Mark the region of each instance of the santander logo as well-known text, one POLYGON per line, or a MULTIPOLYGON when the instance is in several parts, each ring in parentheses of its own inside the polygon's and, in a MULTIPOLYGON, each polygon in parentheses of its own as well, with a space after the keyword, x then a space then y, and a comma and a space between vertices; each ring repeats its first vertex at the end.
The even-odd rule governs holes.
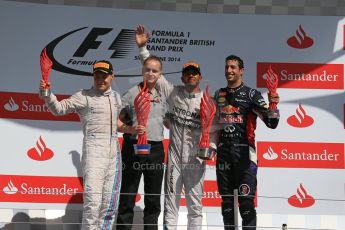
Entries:
POLYGON ((278 154, 274 152, 273 148, 270 146, 267 151, 267 152, 264 153, 263 156, 266 160, 274 160, 278 158, 278 154))
POLYGON ((287 40, 287 44, 291 47, 298 49, 303 49, 311 47, 313 44, 314 43, 312 38, 308 37, 303 28, 301 24, 298 29, 296 31, 295 35, 291 37, 287 40))
POLYGON ((7 183, 9 184, 3 188, 3 192, 7 194, 16 194, 18 191, 17 187, 15 187, 15 186, 11 180, 7 183))
MULTIPOLYGON (((0 92, 0 118, 15 119, 40 120, 68 121, 79 121, 79 117, 76 113, 72 113, 62 116, 55 116, 49 112, 49 111, 43 100, 40 99, 37 93, 30 93, 8 92, 0 92)), ((59 101, 70 96, 67 95, 56 95, 59 101)))
POLYGON ((257 62, 257 87, 262 88, 266 88, 267 86, 266 80, 267 76, 271 75, 275 75, 279 78, 278 88, 289 88, 312 89, 344 89, 344 64, 334 64, 312 63, 285 63, 263 62, 257 62))
POLYGON ((12 97, 7 101, 9 102, 4 105, 4 109, 8 111, 16 111, 20 108, 19 107, 15 102, 13 98, 12 97))
POLYGON ((344 143, 327 143, 305 142, 267 142, 257 141, 258 162, 260 167, 294 168, 312 168, 343 169, 345 168, 344 153, 344 143))
POLYGON ((294 127, 301 128, 309 127, 310 126, 314 123, 314 119, 308 115, 306 113, 304 109, 300 103, 298 107, 296 110, 296 114, 291 116, 287 119, 288 124, 294 127))
POLYGON ((82 203, 82 199, 83 189, 82 185, 83 181, 81 177, 68 177, 46 176, 38 176, 16 175, 6 175, 0 174, 0 189, 1 187, 3 192, 0 196, 0 202, 10 202, 41 203, 78 203, 78 204, 82 203))
POLYGON ((307 193, 307 191, 303 186, 301 183, 298 189, 296 194, 289 197, 288 202, 290 205, 299 208, 306 208, 311 206, 315 203, 315 199, 307 193))
POLYGON ((29 157, 30 158, 37 161, 45 161, 51 159, 54 155, 53 151, 50 149, 46 147, 46 145, 41 136, 40 136, 36 143, 36 146, 28 150, 27 154, 29 157))

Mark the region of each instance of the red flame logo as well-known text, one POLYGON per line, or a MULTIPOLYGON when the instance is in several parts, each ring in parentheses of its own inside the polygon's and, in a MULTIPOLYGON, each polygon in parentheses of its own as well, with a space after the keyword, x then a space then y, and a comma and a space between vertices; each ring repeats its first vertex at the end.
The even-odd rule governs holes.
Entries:
POLYGON ((40 136, 38 141, 36 142, 36 146, 28 150, 27 154, 31 159, 39 161, 45 161, 51 159, 54 155, 53 151, 50 149, 46 147, 46 145, 41 136, 40 136))
POLYGON ((300 25, 298 29, 297 31, 296 29, 296 34, 288 39, 287 41, 288 45, 294 48, 298 49, 302 49, 311 47, 313 44, 313 39, 307 36, 307 35, 301 25, 300 25))
POLYGON ((278 158, 278 154, 274 152, 273 148, 270 146, 267 151, 267 152, 263 154, 263 157, 267 160, 274 160, 278 158))
POLYGON ((15 186, 11 180, 10 180, 7 186, 3 188, 3 192, 7 194, 16 194, 18 191, 17 187, 15 187, 15 186))
POLYGON ((288 124, 289 124, 294 127, 301 128, 303 128, 311 126, 314 122, 313 118, 306 114, 305 110, 304 109, 300 103, 299 106, 296 110, 296 114, 291 116, 287 119, 288 124))
POLYGON ((19 109, 19 107, 15 102, 13 98, 11 97, 8 102, 8 103, 5 104, 4 107, 7 111, 15 111, 19 109))
POLYGON ((288 199, 288 203, 292 206, 299 208, 304 208, 312 206, 315 202, 314 198, 312 196, 308 195, 306 190, 301 183, 300 186, 297 190, 297 194, 293 195, 288 199))
POLYGON ((279 79, 278 75, 276 74, 272 68, 272 66, 270 65, 268 70, 267 70, 266 74, 263 75, 263 79, 267 81, 268 79, 269 83, 267 83, 267 88, 271 90, 269 91, 274 91, 274 92, 276 91, 272 89, 275 88, 275 90, 278 85, 278 83, 277 79, 279 79))
POLYGON ((275 85, 276 84, 275 80, 280 78, 278 76, 277 74, 276 74, 272 68, 272 66, 270 65, 267 71, 267 72, 262 75, 263 80, 267 81, 267 78, 269 82, 270 80, 271 85, 275 85))

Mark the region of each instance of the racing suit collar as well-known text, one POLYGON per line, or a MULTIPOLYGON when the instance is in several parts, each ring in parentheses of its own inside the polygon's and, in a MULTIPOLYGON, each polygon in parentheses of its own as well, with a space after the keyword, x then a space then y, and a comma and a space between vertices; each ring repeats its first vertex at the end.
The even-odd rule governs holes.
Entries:
POLYGON ((238 86, 233 88, 227 87, 226 88, 227 92, 232 93, 237 91, 243 87, 244 85, 244 84, 242 81, 241 84, 238 86))
POLYGON ((95 94, 100 95, 107 96, 111 94, 112 90, 112 89, 110 86, 109 89, 104 92, 100 92, 95 89, 93 86, 92 88, 95 93, 95 94))
POLYGON ((197 93, 191 92, 193 93, 188 92, 185 88, 183 91, 184 96, 186 96, 188 98, 195 98, 199 96, 202 92, 203 91, 201 91, 197 93))

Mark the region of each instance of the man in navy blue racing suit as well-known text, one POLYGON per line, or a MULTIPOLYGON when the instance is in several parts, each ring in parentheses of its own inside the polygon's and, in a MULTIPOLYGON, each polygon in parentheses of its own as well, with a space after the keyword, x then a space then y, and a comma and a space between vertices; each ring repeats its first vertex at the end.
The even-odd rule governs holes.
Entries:
MULTIPOLYGON (((225 61, 225 75, 227 82, 227 87, 217 90, 214 97, 217 108, 215 122, 218 130, 216 135, 213 135, 213 142, 217 147, 217 158, 216 169, 218 189, 222 198, 222 212, 225 230, 230 230, 234 229, 234 200, 233 193, 234 189, 238 189, 239 193, 239 207, 242 220, 243 229, 252 230, 256 230, 256 212, 254 202, 254 197, 256 192, 257 180, 257 158, 255 146, 255 136, 256 120, 258 116, 262 119, 266 126, 273 129, 277 127, 279 120, 279 109, 269 109, 269 108, 260 92, 243 84, 242 79, 244 71, 243 61, 238 57, 234 55, 229 55, 225 61)), ((277 93, 269 95, 269 101, 276 104, 280 101, 277 93)))

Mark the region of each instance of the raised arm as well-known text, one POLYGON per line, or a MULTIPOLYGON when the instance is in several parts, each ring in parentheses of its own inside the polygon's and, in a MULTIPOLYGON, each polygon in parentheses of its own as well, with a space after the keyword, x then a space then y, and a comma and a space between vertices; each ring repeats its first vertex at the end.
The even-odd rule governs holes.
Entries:
MULTIPOLYGON (((254 92, 250 94, 253 95, 251 99, 253 103, 253 112, 257 114, 261 120, 265 123, 266 126, 270 128, 274 129, 278 126, 280 116, 279 111, 276 107, 272 108, 270 108, 267 104, 259 91, 253 89, 254 92)), ((279 103, 279 97, 276 93, 275 98, 269 98, 270 103, 272 101, 277 104, 279 103)))
MULTIPOLYGON (((149 51, 146 46, 147 43, 149 39, 149 34, 145 28, 144 25, 138 25, 136 29, 136 32, 135 37, 137 45, 139 49, 140 61, 141 59, 142 64, 144 64, 145 60, 151 55, 149 51)), ((168 81, 167 81, 165 77, 161 74, 161 75, 157 82, 156 83, 156 87, 167 99, 172 92, 174 88, 174 85, 168 81)))
MULTIPOLYGON (((69 113, 75 112, 86 107, 87 103, 82 91, 80 91, 67 98, 60 101, 59 101, 55 95, 51 92, 46 96, 41 98, 45 101, 45 103, 49 110, 53 115, 58 116, 65 115, 69 113)), ((51 84, 48 82, 43 81, 45 80, 41 80, 40 83, 40 89, 44 89, 47 83, 49 85, 49 89, 51 89, 51 84)))
POLYGON ((135 37, 136 43, 139 49, 140 59, 143 65, 144 60, 146 60, 150 55, 149 51, 147 50, 146 45, 149 39, 149 34, 146 30, 144 26, 145 25, 138 25, 136 29, 136 32, 135 37))

